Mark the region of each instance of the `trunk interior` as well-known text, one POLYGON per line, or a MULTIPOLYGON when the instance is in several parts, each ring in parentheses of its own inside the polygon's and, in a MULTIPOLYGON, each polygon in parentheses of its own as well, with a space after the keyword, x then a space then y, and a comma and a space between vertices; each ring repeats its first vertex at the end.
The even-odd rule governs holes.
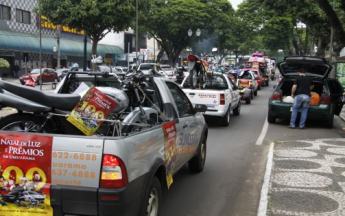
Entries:
MULTIPOLYGON (((293 84, 294 80, 284 80, 280 88, 280 91, 282 95, 282 98, 284 98, 288 96, 291 96, 291 91, 293 84)), ((323 82, 319 80, 314 80, 313 82, 314 84, 314 88, 310 91, 312 92, 316 92, 321 97, 322 92, 323 94, 323 82)))

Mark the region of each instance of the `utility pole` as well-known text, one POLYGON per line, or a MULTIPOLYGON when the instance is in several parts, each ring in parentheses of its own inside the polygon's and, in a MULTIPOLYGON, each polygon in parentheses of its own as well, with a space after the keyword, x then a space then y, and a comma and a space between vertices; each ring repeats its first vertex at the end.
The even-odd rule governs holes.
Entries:
POLYGON ((57 68, 58 70, 61 66, 60 61, 60 25, 57 25, 57 68))
POLYGON ((135 46, 136 56, 136 68, 138 68, 138 0, 136 0, 136 29, 135 31, 136 35, 135 34, 136 40, 135 46))
POLYGON ((83 71, 86 71, 87 67, 86 63, 87 65, 87 35, 85 30, 84 32, 84 49, 83 64, 83 71))

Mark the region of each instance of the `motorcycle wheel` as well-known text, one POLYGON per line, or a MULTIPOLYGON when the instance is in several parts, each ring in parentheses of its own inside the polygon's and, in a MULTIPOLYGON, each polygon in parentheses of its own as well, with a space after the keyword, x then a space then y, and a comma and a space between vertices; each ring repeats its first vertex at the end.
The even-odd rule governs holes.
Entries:
MULTIPOLYGON (((40 133, 39 128, 40 130, 40 126, 44 123, 43 119, 31 114, 15 113, 17 114, 12 114, 5 117, 0 120, 0 130, 4 131, 23 132, 31 132, 40 133)), ((53 131, 50 127, 46 127, 40 132, 45 133, 52 133, 53 131)))

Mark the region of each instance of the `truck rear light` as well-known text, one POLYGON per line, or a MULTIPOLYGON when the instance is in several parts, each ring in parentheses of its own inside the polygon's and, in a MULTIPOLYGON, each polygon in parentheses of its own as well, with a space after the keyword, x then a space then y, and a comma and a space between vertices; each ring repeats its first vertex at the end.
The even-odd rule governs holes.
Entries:
POLYGON ((125 166, 121 159, 115 156, 111 155, 103 155, 103 160, 101 174, 101 178, 100 187, 107 188, 111 187, 112 188, 119 188, 124 187, 128 184, 127 173, 125 166))
POLYGON ((321 94, 320 103, 323 104, 331 104, 331 100, 330 95, 325 94, 321 94))
POLYGON ((281 93, 277 91, 274 91, 271 97, 269 98, 272 100, 276 100, 281 101, 281 93))
POLYGON ((189 61, 196 61, 198 59, 193 55, 189 55, 188 58, 189 61))
POLYGON ((225 95, 224 94, 220 94, 220 105, 225 105, 225 95))

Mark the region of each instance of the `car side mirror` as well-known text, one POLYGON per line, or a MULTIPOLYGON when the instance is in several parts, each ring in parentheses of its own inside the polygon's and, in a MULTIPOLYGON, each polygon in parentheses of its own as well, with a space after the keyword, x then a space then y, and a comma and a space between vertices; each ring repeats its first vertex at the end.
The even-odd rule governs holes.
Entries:
POLYGON ((195 107, 195 111, 198 112, 206 112, 207 110, 207 106, 203 104, 196 104, 195 107))

